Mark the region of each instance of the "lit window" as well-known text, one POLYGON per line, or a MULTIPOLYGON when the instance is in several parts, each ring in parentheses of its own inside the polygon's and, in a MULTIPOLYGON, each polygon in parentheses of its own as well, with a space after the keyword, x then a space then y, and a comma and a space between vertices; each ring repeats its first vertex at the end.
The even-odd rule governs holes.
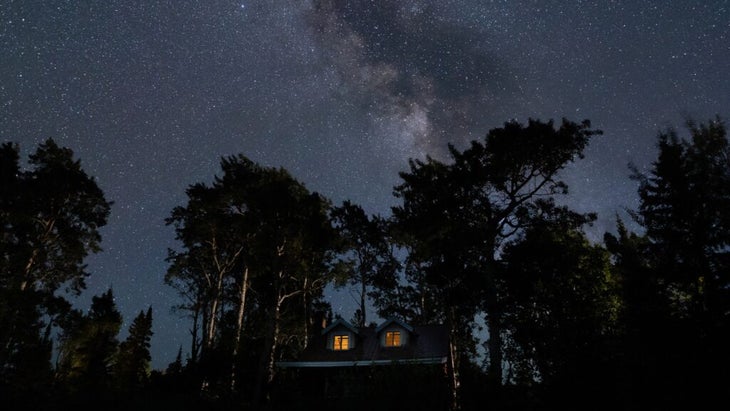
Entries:
POLYGON ((385 346, 388 347, 397 347, 401 346, 401 336, 400 331, 388 331, 390 332, 386 332, 385 341, 385 346))
POLYGON ((333 345, 333 350, 348 350, 349 348, 349 336, 347 335, 336 335, 334 336, 333 345))

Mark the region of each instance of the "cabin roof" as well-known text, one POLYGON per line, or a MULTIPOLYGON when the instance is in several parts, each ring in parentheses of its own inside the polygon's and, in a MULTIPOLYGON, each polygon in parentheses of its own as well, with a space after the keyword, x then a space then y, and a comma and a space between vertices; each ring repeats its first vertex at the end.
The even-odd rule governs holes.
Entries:
POLYGON ((376 334, 380 334, 381 331, 390 325, 395 323, 405 329, 411 333, 415 332, 414 331, 414 328, 406 323, 398 319, 392 318, 387 320, 378 326, 375 330, 376 334))
POLYGON ((322 330, 321 334, 324 335, 328 334, 329 332, 333 330, 338 326, 342 326, 353 332, 354 334, 358 334, 359 330, 348 322, 341 318, 336 320, 331 324, 327 327, 322 330))
POLYGON ((446 327, 442 325, 411 326, 399 320, 389 320, 377 327, 366 327, 358 329, 345 321, 338 320, 328 327, 319 335, 315 337, 297 359, 290 361, 282 361, 277 363, 280 368, 320 368, 354 366, 386 365, 395 363, 412 364, 443 364, 447 361, 449 350, 449 336, 446 327), (353 349, 336 351, 327 348, 327 338, 338 325, 342 325, 354 332, 356 341, 353 349), (410 332, 408 343, 400 347, 383 347, 380 342, 380 332, 394 322, 410 332))

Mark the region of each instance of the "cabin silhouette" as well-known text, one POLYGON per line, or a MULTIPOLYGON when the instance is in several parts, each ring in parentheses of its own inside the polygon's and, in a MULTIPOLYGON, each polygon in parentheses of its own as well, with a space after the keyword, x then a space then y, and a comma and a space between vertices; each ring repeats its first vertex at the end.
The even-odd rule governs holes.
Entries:
POLYGON ((398 319, 389 319, 380 324, 359 328, 342 319, 338 319, 312 337, 307 347, 297 358, 278 362, 280 386, 288 391, 283 397, 296 399, 296 403, 304 409, 310 407, 333 409, 345 406, 351 409, 365 409, 374 406, 389 409, 411 408, 419 404, 432 409, 446 409, 448 402, 450 367, 449 333, 444 325, 431 325, 413 326, 398 319))

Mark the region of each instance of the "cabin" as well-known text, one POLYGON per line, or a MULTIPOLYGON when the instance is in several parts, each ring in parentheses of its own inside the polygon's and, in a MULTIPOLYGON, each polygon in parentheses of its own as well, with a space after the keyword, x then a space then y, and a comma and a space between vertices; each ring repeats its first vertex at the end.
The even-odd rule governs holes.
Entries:
POLYGON ((298 358, 278 362, 280 386, 288 391, 283 397, 296 399, 296 404, 280 404, 289 407, 297 405, 304 409, 332 409, 345 407, 351 410, 377 408, 382 409, 414 409, 421 405, 427 409, 447 409, 449 392, 450 350, 448 329, 442 325, 413 326, 397 319, 388 319, 379 325, 359 328, 342 319, 338 319, 311 338, 307 347, 298 358))

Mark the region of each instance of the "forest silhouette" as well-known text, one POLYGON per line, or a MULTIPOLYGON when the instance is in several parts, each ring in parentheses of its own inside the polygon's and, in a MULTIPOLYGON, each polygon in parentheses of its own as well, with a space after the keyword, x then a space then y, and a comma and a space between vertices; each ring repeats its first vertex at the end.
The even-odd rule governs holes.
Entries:
POLYGON ((730 374, 730 152, 725 124, 719 118, 703 123, 688 122, 685 137, 673 129, 659 133, 657 159, 645 170, 629 165, 638 188, 639 208, 616 216, 616 228, 599 242, 588 239, 585 230, 597 217, 559 204, 569 189, 560 172, 581 159, 590 139, 602 134, 587 122, 510 121, 462 149, 450 145, 447 159, 412 159, 393 192, 397 202, 389 216, 371 215, 349 200, 338 205, 307 187, 284 169, 259 165, 242 154, 220 159, 221 170, 210 183, 191 183, 186 191, 187 202, 174 208, 165 222, 175 230, 177 244, 168 244, 166 283, 180 296, 177 311, 190 327, 189 344, 166 369, 151 370, 150 342, 153 332, 153 309, 141 306, 123 341, 118 341, 123 321, 111 290, 93 298, 88 311, 73 306, 73 298, 85 290, 86 257, 101 250, 100 228, 106 224, 113 207, 70 150, 49 139, 38 146, 24 168, 16 143, 0 145, 0 395, 4 409, 235 409, 444 409, 458 410, 588 409, 599 410, 704 409, 722 399, 730 374), (334 318, 325 287, 351 287, 359 303, 349 322, 356 328, 368 327, 377 317, 417 325, 443 325, 450 336, 449 367, 392 364, 359 370, 356 378, 337 370, 321 371, 325 380, 359 385, 335 398, 300 372, 276 366, 280 360, 296 360, 334 318))

